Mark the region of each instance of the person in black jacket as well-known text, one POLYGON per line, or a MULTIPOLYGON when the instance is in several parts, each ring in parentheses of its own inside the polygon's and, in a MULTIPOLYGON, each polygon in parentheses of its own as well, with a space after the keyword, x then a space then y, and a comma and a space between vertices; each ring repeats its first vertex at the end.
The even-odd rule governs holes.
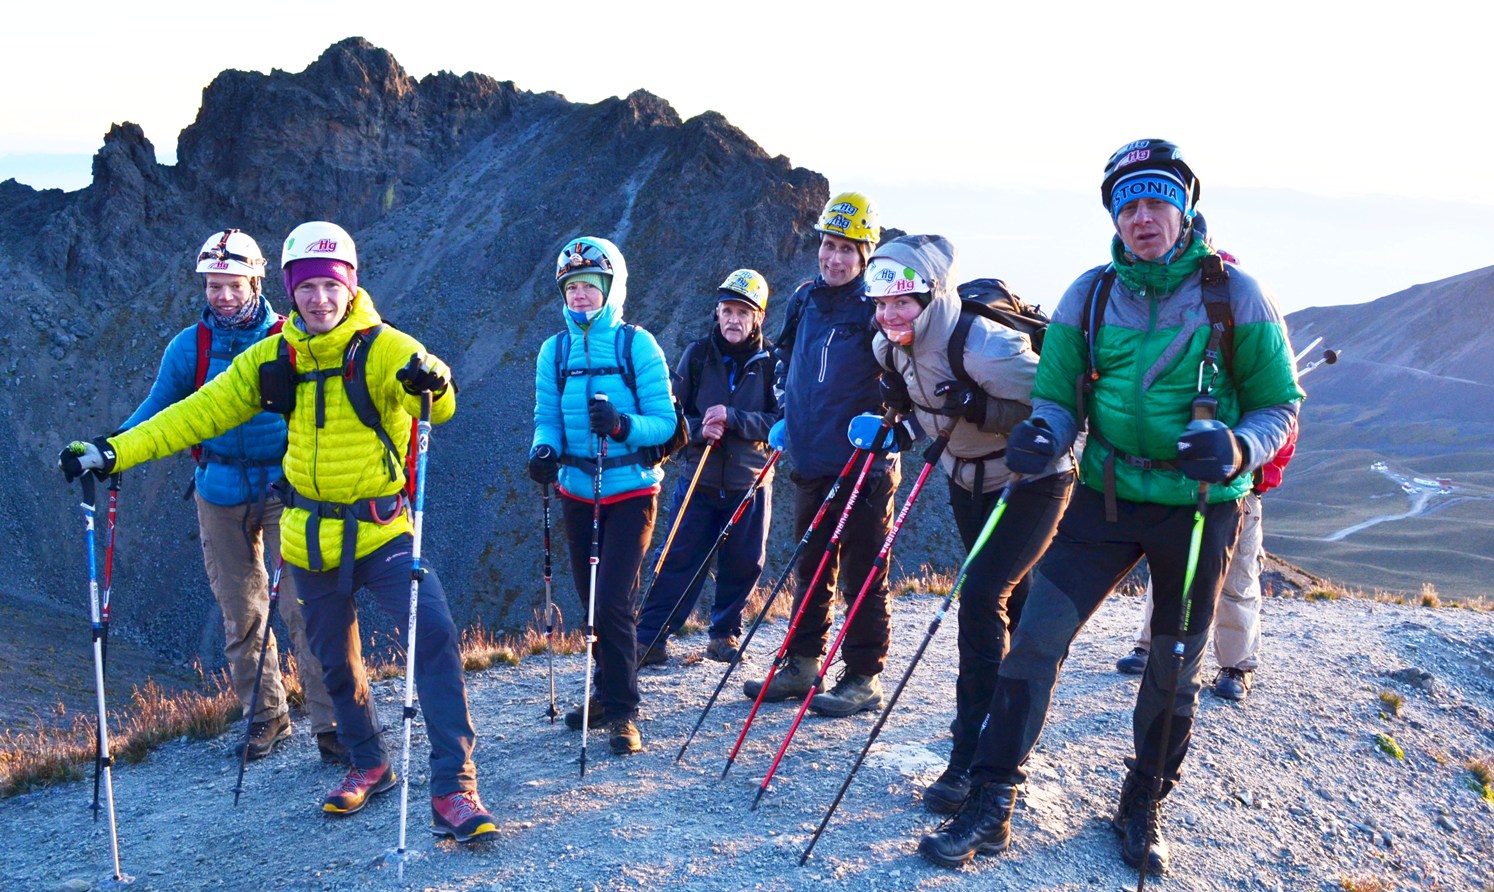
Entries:
MULTIPOLYGON (((660 630, 677 633, 694 608, 704 584, 704 573, 688 593, 684 590, 769 459, 768 432, 781 414, 774 391, 772 344, 765 339, 761 328, 767 306, 768 286, 763 276, 750 268, 732 272, 721 285, 711 333, 687 346, 676 368, 675 390, 680 396, 691 433, 670 516, 677 518, 696 468, 703 459, 707 462, 647 601, 642 606, 637 626, 640 667, 667 661, 667 639, 660 630)), ((728 663, 737 655, 743 608, 762 571, 771 512, 771 469, 716 556, 716 594, 712 612, 706 658, 728 663)))
MULTIPOLYGON (((865 296, 864 275, 868 258, 880 238, 879 216, 870 201, 861 193, 842 193, 830 199, 815 227, 821 234, 818 277, 797 288, 777 347, 785 367, 782 375, 786 449, 796 490, 794 536, 801 537, 853 451, 846 432, 852 418, 865 413, 882 414, 881 369, 872 351, 874 304, 865 296)), ((901 478, 896 454, 876 458, 841 537, 813 591, 808 589, 839 516, 854 486, 844 484, 803 552, 796 569, 796 605, 809 598, 784 659, 762 699, 787 700, 804 697, 816 683, 831 628, 832 597, 839 581, 848 606, 876 565, 875 560, 893 520, 893 497, 901 478)), ((846 634, 841 653, 845 665, 834 688, 813 698, 810 706, 818 715, 843 716, 882 707, 881 677, 891 636, 886 565, 876 569, 871 585, 846 634)), ((755 700, 762 688, 761 681, 744 682, 744 695, 755 700)))

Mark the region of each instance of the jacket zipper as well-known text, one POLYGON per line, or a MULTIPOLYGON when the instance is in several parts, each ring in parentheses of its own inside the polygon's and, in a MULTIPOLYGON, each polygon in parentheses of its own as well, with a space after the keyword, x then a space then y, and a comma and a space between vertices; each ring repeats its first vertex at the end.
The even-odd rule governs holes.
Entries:
POLYGON ((828 351, 837 331, 833 327, 822 346, 821 365, 817 381, 817 383, 824 383, 827 371, 828 359, 828 351))

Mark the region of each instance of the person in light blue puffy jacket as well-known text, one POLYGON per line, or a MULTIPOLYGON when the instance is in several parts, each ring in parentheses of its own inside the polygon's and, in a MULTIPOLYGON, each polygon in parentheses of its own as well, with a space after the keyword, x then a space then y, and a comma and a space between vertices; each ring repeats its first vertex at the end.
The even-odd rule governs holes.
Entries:
MULTIPOLYGON (((634 610, 642 559, 652 534, 662 474, 659 447, 670 439, 676 424, 667 363, 656 341, 647 331, 623 322, 627 274, 622 252, 606 238, 580 237, 567 242, 557 261, 557 283, 564 300, 565 330, 543 342, 536 367, 535 430, 529 465, 530 477, 545 486, 554 485, 560 495, 574 581, 585 612, 590 593, 593 508, 599 502, 599 560, 596 572, 595 693, 589 716, 593 727, 607 726, 612 751, 621 756, 641 751, 641 739, 635 723, 639 705, 634 610), (598 463, 601 468, 599 493, 596 488, 598 463)), ((581 727, 582 710, 579 706, 565 716, 573 730, 581 727)))
MULTIPOLYGON (((193 484, 206 571, 224 623, 224 650, 235 692, 249 715, 265 625, 269 620, 269 574, 265 561, 278 562, 281 501, 271 486, 279 479, 288 436, 284 417, 264 411, 244 424, 201 444, 193 453, 197 463, 193 484)), ((279 330, 281 319, 263 295, 265 260, 255 240, 239 230, 229 229, 210 235, 197 255, 196 271, 204 276, 206 302, 200 321, 182 330, 169 342, 149 395, 119 428, 128 430, 185 397, 228 368, 235 356, 279 330)), ((298 672, 323 760, 346 764, 347 752, 337 741, 335 719, 320 667, 307 644, 304 622, 289 572, 281 576, 279 608, 295 646, 298 672)), ((250 720, 249 759, 265 757, 292 733, 274 633, 269 637, 258 704, 250 720)))

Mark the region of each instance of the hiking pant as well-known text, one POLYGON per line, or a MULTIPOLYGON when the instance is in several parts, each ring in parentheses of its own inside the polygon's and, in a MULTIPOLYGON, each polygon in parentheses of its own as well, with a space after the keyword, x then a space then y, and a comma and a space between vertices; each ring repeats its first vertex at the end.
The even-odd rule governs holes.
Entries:
MULTIPOLYGON (((1260 578, 1264 563, 1261 497, 1252 491, 1240 500, 1243 516, 1240 534, 1224 582, 1216 610, 1213 631, 1213 646, 1218 667, 1254 671, 1261 665, 1259 652, 1261 637, 1260 616, 1262 597, 1260 578)), ((1136 647, 1151 650, 1151 616, 1153 608, 1153 589, 1149 578, 1143 619, 1136 642, 1136 647)))
MULTIPOLYGON (((825 654, 831 627, 832 599, 842 569, 846 580, 841 596, 849 607, 866 581, 893 521, 893 500, 901 474, 891 468, 887 473, 866 477, 835 552, 830 553, 825 570, 812 592, 807 588, 826 552, 826 547, 854 486, 855 476, 848 477, 802 553, 796 568, 796 608, 807 597, 808 601, 788 649, 791 655, 818 658, 825 654)), ((840 652, 848 673, 861 676, 877 675, 883 670, 890 637, 888 572, 885 564, 877 568, 869 590, 850 623, 840 652)), ((802 538, 836 478, 795 479, 795 537, 802 538)))
MULTIPOLYGON (((350 750, 353 766, 366 770, 390 763, 390 754, 381 736, 382 729, 365 672, 353 592, 365 588, 398 624, 401 644, 406 643, 413 560, 411 535, 398 536, 354 564, 352 592, 339 593, 339 568, 318 572, 293 567, 304 610, 309 641, 322 664, 326 685, 336 709, 339 741, 350 750)), ((459 635, 453 623, 445 593, 435 569, 422 561, 425 575, 419 587, 415 652, 415 684, 430 746, 430 790, 433 797, 477 788, 475 766, 471 758, 476 739, 466 699, 459 635)))
MULTIPOLYGON (((953 746, 949 765, 967 770, 973 758, 982 725, 989 710, 1001 661, 1008 647, 1010 630, 1016 628, 1028 595, 1029 572, 1052 541, 1073 487, 1074 473, 1069 471, 1015 486, 1000 523, 970 565, 959 596, 958 623, 959 672, 956 687, 956 715, 951 724, 953 746)), ((949 486, 950 507, 968 555, 1000 497, 1000 491, 974 495, 951 480, 949 486)))
POLYGON ((1150 775, 1166 749, 1164 778, 1176 781, 1188 748, 1199 691, 1203 652, 1215 604, 1240 526, 1241 507, 1236 500, 1206 507, 1181 673, 1176 673, 1174 653, 1182 610, 1182 590, 1188 562, 1194 507, 1118 501, 1119 522, 1105 522, 1104 494, 1080 485, 1059 525, 1056 538, 1035 571, 1032 587, 1009 652, 1001 665, 986 725, 982 729, 970 774, 974 783, 1021 784, 1025 778, 1023 767, 1042 731, 1061 666, 1077 633, 1119 581, 1145 556, 1150 565, 1157 592, 1152 638, 1159 658, 1150 660, 1139 688, 1133 718, 1134 747, 1139 766, 1150 775), (1161 741, 1161 723, 1170 704, 1174 711, 1168 741, 1161 741))
MULTIPOLYGON (((684 591, 747 492, 697 489, 680 523, 673 542, 638 618, 637 639, 640 647, 647 647, 667 624, 670 633, 677 632, 692 613, 704 587, 705 572, 688 593, 684 591)), ((711 612, 710 638, 738 637, 742 632, 741 613, 763 569, 771 509, 771 488, 759 487, 744 513, 716 553, 715 597, 711 612)), ((682 474, 677 483, 671 517, 677 518, 690 483, 682 474)))
MULTIPOLYGON (((224 654, 229 667, 232 686, 247 715, 250 709, 269 610, 269 573, 266 556, 272 565, 280 559, 279 523, 283 504, 273 497, 260 505, 219 506, 206 501, 199 494, 195 497, 205 569, 222 616, 224 631, 224 654)), ((309 644, 295 584, 288 567, 281 577, 277 608, 290 635, 314 733, 335 729, 335 717, 331 700, 322 679, 322 669, 309 644)), ((250 721, 262 721, 288 713, 276 637, 272 632, 268 639, 258 706, 250 721)))
MULTIPOLYGON (((594 694, 608 720, 636 719, 640 700, 637 682, 637 649, 634 613, 642 559, 653 531, 657 500, 653 493, 601 505, 598 531, 599 551, 595 599, 594 694)), ((573 580, 579 596, 581 615, 585 618, 590 596, 590 561, 593 503, 562 496, 563 517, 567 535, 573 580)))

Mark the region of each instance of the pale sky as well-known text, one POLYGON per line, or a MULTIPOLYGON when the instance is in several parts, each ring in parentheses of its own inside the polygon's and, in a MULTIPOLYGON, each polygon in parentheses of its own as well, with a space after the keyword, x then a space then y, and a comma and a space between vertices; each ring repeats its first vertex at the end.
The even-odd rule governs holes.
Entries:
POLYGON ((110 122, 139 122, 163 161, 174 161, 176 134, 194 119, 204 86, 222 69, 301 71, 333 42, 356 34, 386 49, 415 77, 438 70, 473 71, 588 103, 643 87, 667 99, 683 117, 718 110, 767 150, 827 175, 833 189, 865 187, 879 203, 888 226, 945 233, 963 247, 967 275, 1000 275, 1050 307, 1068 280, 1105 258, 1108 221, 1097 200, 1101 167, 1112 150, 1133 138, 1160 137, 1180 143, 1203 184, 1202 208, 1219 240, 1273 287, 1287 308, 1367 300, 1408 286, 1494 264, 1494 163, 1485 134, 1486 47, 1494 10, 1471 3, 1278 2, 1141 5, 1090 2, 1022 4, 1016 9, 945 3, 560 3, 482 6, 428 0, 418 3, 204 5, 156 2, 27 4, 8 9, 0 46, 0 174, 39 187, 80 188, 110 122))

